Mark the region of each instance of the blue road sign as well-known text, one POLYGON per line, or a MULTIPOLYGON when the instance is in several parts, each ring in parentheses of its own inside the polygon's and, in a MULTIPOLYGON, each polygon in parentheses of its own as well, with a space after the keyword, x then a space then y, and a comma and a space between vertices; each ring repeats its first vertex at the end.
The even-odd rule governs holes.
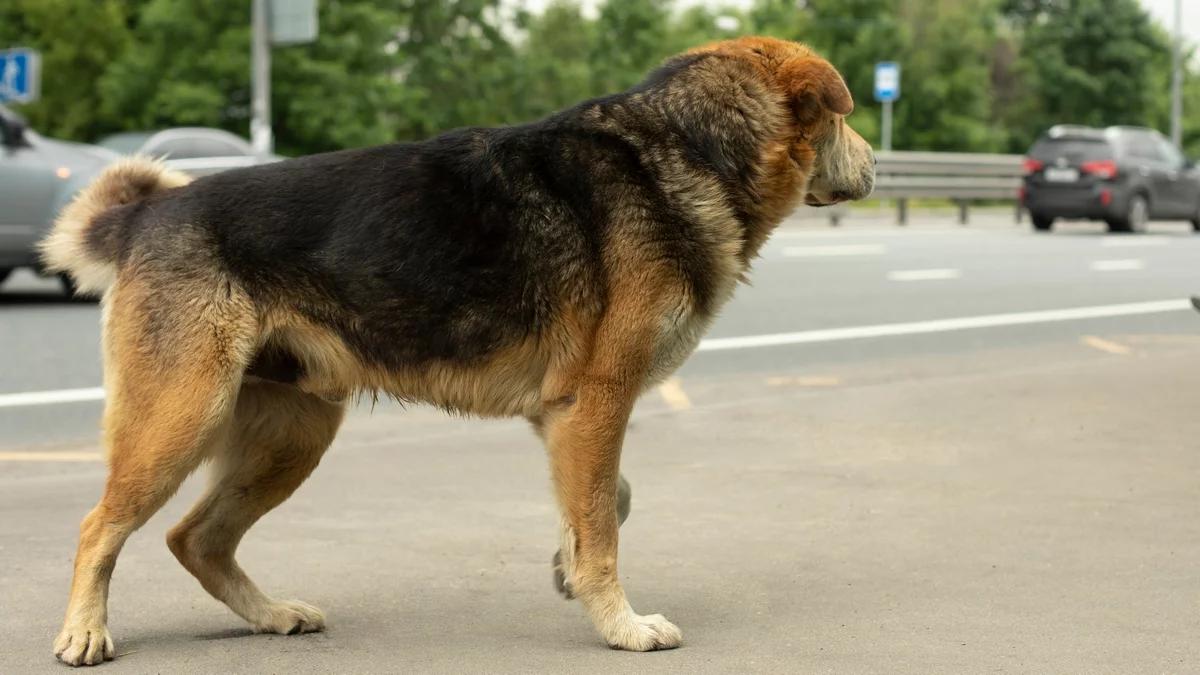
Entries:
POLYGON ((27 49, 0 50, 0 102, 15 102, 22 103, 32 101, 38 97, 40 86, 40 57, 37 51, 27 49))
POLYGON ((874 96, 877 101, 888 102, 897 100, 900 96, 900 67, 897 62, 878 62, 875 67, 874 96))

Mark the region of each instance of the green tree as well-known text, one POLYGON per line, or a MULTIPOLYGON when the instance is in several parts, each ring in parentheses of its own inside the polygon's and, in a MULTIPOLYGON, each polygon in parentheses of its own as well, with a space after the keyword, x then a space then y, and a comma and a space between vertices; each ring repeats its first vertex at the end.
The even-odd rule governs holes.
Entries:
POLYGON ((1064 0, 1040 9, 1024 28, 1020 51, 1019 70, 1027 92, 1005 121, 1013 131, 1013 150, 1023 151, 1037 134, 1057 122, 1103 126, 1115 124, 1139 124, 1162 126, 1166 107, 1165 84, 1169 69, 1168 45, 1163 34, 1136 0, 1064 0))
POLYGON ((22 46, 39 50, 42 57, 41 99, 19 108, 34 127, 49 135, 73 140, 91 140, 100 134, 121 127, 121 120, 102 115, 101 94, 94 85, 114 60, 127 50, 131 39, 129 25, 131 12, 140 4, 118 0, 6 0, 0 3, 0 46, 22 46))
POLYGON ((994 0, 907 0, 900 7, 906 45, 902 59, 903 75, 902 98, 896 105, 896 149, 912 150, 994 152, 1001 149, 1008 137, 1005 130, 991 124, 992 94, 990 88, 993 48, 996 42, 994 0))
POLYGON ((592 45, 591 55, 593 90, 603 92, 616 92, 632 86, 669 54, 668 40, 670 29, 671 2, 667 0, 608 0, 600 8, 595 28, 596 39, 592 45))

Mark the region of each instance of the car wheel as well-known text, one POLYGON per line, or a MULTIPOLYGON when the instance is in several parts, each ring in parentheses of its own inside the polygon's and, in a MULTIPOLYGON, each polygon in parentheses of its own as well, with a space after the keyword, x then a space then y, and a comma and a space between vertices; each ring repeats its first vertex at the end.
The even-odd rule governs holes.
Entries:
POLYGON ((1145 233, 1149 217, 1149 204, 1145 196, 1141 194, 1134 194, 1130 198, 1126 213, 1123 218, 1108 221, 1110 232, 1135 233, 1145 233))
POLYGON ((68 297, 76 298, 77 288, 74 282, 69 275, 64 273, 57 275, 64 290, 68 297))
POLYGON ((0 284, 4 284, 3 283, 13 271, 12 268, 0 268, 0 284))
POLYGON ((1046 232, 1051 230, 1055 219, 1052 217, 1040 214, 1031 214, 1031 219, 1033 227, 1036 231, 1046 232))
POLYGON ((1200 232, 1200 205, 1198 205, 1196 209, 1193 213, 1192 217, 1190 221, 1194 231, 1200 232))

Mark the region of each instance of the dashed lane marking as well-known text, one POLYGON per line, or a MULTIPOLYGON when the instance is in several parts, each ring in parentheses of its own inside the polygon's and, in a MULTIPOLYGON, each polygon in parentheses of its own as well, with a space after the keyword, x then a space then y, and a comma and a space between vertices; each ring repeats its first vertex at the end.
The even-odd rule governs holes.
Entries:
POLYGON ((884 244, 845 244, 801 246, 784 246, 783 253, 784 257, 800 258, 837 257, 874 256, 884 254, 888 250, 884 244))
POLYGON ((660 395, 671 409, 676 410, 686 410, 692 407, 690 399, 684 390, 680 379, 676 377, 671 377, 662 383, 658 389, 660 395))
POLYGON ((1090 269, 1094 271, 1130 271, 1143 269, 1145 265, 1141 259, 1113 259, 1111 260, 1096 260, 1091 263, 1090 269))
POLYGON ((1088 335, 1080 338, 1082 344, 1107 353, 1117 355, 1127 355, 1133 352, 1130 347, 1120 343, 1104 339, 1097 336, 1088 335))
POLYGON ((900 270, 891 271, 887 274, 887 278, 892 281, 906 282, 915 281, 948 280, 961 278, 961 270, 950 268, 934 268, 932 269, 900 270))

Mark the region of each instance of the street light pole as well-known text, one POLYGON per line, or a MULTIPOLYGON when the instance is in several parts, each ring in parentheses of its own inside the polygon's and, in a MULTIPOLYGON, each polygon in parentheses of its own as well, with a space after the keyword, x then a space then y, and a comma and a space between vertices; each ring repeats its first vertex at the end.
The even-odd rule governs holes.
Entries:
POLYGON ((250 128, 252 145, 256 153, 260 155, 271 154, 273 147, 273 136, 271 126, 270 97, 270 77, 271 67, 270 40, 268 22, 267 0, 251 0, 252 4, 252 116, 250 128))
POLYGON ((1174 7, 1174 29, 1172 59, 1171 107, 1171 139, 1177 147, 1182 147, 1182 0, 1175 0, 1174 7))

